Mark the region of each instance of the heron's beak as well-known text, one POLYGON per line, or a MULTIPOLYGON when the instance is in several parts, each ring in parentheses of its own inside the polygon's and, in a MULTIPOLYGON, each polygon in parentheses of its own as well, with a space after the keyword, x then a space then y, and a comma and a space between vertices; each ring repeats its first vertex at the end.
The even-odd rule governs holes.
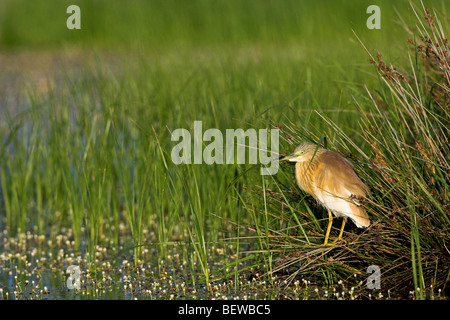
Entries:
POLYGON ((289 160, 297 156, 293 154, 289 154, 289 155, 282 156, 277 159, 279 161, 289 160))

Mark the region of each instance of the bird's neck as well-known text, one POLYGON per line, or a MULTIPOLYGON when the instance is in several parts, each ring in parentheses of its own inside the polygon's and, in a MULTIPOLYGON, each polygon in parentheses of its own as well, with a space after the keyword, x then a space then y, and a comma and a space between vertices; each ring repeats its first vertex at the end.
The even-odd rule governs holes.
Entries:
POLYGON ((313 185, 313 178, 312 173, 317 165, 318 162, 317 155, 313 158, 306 159, 303 161, 297 162, 295 166, 296 174, 296 179, 299 186, 302 190, 310 194, 314 195, 313 185))

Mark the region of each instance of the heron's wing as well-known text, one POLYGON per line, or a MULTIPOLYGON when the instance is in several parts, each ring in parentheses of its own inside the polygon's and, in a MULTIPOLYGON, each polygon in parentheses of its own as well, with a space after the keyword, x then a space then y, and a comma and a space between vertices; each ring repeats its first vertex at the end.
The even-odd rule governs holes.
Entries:
POLYGON ((352 195, 357 198, 365 197, 368 191, 367 187, 359 178, 356 174, 352 165, 349 161, 337 153, 330 151, 326 151, 320 155, 319 161, 314 173, 316 186, 341 197, 346 198, 352 195))
POLYGON ((320 155, 318 160, 317 165, 314 169, 313 173, 317 199, 325 205, 329 209, 340 215, 350 217, 358 227, 366 227, 370 224, 367 214, 361 204, 360 199, 364 198, 367 192, 367 187, 358 177, 354 171, 353 167, 348 160, 336 153, 330 151, 326 151, 320 155))

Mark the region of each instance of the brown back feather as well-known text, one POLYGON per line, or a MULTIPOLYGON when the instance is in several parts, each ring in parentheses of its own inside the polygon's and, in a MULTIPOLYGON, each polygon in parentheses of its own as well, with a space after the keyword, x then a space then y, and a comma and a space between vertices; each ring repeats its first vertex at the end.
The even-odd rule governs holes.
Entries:
POLYGON ((320 154, 318 157, 317 165, 314 169, 314 183, 318 188, 329 192, 333 195, 347 200, 348 199, 350 207, 357 220, 362 224, 368 226, 370 222, 367 214, 362 206, 358 204, 358 200, 361 200, 365 198, 368 191, 367 187, 359 178, 355 173, 353 165, 346 159, 337 153, 327 150, 320 154), (352 194, 350 197, 346 191, 347 190, 352 194))

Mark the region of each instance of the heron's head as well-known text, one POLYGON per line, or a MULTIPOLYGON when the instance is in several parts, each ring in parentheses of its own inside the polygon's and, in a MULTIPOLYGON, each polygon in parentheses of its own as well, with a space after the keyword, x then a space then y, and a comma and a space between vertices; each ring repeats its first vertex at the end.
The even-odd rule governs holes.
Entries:
POLYGON ((286 160, 290 161, 291 162, 297 162, 310 161, 313 157, 314 155, 318 155, 318 153, 324 150, 324 149, 317 145, 312 143, 306 142, 305 142, 296 147, 296 148, 293 153, 285 156, 283 156, 278 159, 279 161, 286 160))

